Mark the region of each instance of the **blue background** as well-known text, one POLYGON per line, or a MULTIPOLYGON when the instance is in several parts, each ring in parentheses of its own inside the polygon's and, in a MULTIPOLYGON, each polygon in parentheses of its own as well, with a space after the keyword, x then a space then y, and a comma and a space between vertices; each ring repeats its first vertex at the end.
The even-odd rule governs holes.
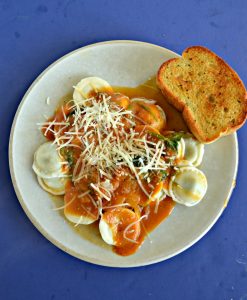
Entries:
POLYGON ((193 0, 181 1, 131 0, 119 1, 81 1, 77 0, 57 1, 10 1, 0 0, 0 124, 1 128, 0 143, 0 188, 1 192, 0 209, 0 299, 166 299, 191 299, 211 299, 242 300, 247 299, 247 203, 246 195, 247 138, 247 125, 239 131, 240 161, 237 184, 228 207, 214 227, 202 240, 185 252, 167 261, 155 265, 133 269, 116 269, 97 266, 80 261, 62 252, 46 240, 34 227, 25 215, 17 200, 10 179, 7 154, 10 129, 15 112, 22 97, 33 80, 51 63, 63 55, 79 47, 100 41, 116 39, 129 39, 151 42, 181 53, 184 48, 190 45, 200 44, 209 47, 221 56, 239 73, 245 84, 247 83, 247 1, 197 1, 193 0))

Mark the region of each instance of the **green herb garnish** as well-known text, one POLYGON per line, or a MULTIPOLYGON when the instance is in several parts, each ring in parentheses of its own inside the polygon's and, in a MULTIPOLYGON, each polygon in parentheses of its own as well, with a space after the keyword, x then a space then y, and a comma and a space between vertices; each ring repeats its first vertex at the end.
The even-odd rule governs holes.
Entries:
POLYGON ((134 166, 137 167, 142 167, 142 166, 147 164, 147 161, 146 157, 142 157, 139 155, 135 155, 132 161, 134 166), (143 165, 142 163, 143 161, 143 165))
POLYGON ((146 106, 143 104, 138 103, 141 108, 142 108, 151 114, 155 121, 158 121, 156 116, 148 106, 146 106))
POLYGON ((177 151, 178 145, 178 143, 181 139, 183 135, 184 134, 180 132, 167 136, 163 136, 163 135, 151 132, 149 132, 151 135, 156 137, 160 140, 164 141, 165 142, 167 147, 171 148, 172 150, 177 151))
POLYGON ((73 150, 69 149, 65 147, 66 148, 62 148, 61 150, 61 154, 68 163, 70 168, 71 167, 75 164, 74 163, 73 150))
POLYGON ((163 170, 160 170, 160 174, 162 175, 161 178, 162 181, 166 179, 167 175, 167 172, 163 170))

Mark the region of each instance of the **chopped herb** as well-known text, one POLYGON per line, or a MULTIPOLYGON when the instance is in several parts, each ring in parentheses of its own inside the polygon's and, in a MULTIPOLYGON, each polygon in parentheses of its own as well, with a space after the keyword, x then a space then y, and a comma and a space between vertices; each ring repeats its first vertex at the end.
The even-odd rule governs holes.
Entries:
POLYGON ((167 172, 163 170, 160 170, 160 174, 162 175, 161 180, 165 180, 167 176, 167 172))
POLYGON ((69 164, 69 166, 72 166, 74 163, 73 154, 71 150, 70 152, 68 152, 67 156, 67 160, 69 164))
POLYGON ((132 161, 134 166, 137 167, 142 167, 142 166, 147 164, 147 159, 144 157, 142 157, 138 155, 134 156, 134 157, 132 161))
POLYGON ((174 135, 169 139, 166 141, 167 146, 171 148, 173 150, 177 151, 178 146, 178 142, 181 140, 182 136, 182 134, 176 134, 174 135))
POLYGON ((179 132, 168 136, 163 136, 163 135, 151 132, 150 133, 151 135, 156 137, 161 140, 165 142, 167 147, 171 148, 173 150, 177 151, 178 143, 181 139, 183 135, 184 134, 179 132))
POLYGON ((142 108, 151 114, 155 121, 158 121, 156 116, 149 107, 143 104, 138 103, 141 108, 142 108))
POLYGON ((65 159, 68 162, 69 166, 70 167, 74 165, 73 151, 72 150, 65 147, 61 149, 61 154, 65 159))
POLYGON ((160 134, 159 134, 149 131, 149 134, 155 137, 156 137, 161 140, 166 140, 167 138, 160 134))

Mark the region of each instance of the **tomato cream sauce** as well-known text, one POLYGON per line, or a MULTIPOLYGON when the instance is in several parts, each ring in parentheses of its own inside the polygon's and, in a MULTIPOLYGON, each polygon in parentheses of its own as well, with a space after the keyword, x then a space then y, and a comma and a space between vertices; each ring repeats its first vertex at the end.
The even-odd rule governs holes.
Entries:
POLYGON ((188 131, 187 127, 184 121, 180 112, 179 112, 167 102, 163 95, 157 86, 155 81, 155 77, 150 78, 150 79, 136 87, 123 87, 117 86, 113 87, 114 92, 118 92, 126 95, 131 98, 136 97, 144 97, 144 98, 156 100, 158 105, 160 105, 164 111, 167 119, 166 130, 183 131, 188 131))
MULTIPOLYGON (((114 252, 123 256, 134 254, 142 244, 147 235, 153 230, 166 218, 170 215, 175 205, 174 201, 168 196, 157 205, 155 201, 146 204, 147 197, 140 188, 136 180, 132 180, 130 176, 126 176, 120 180, 116 181, 116 185, 113 200, 110 201, 110 204, 103 200, 103 206, 117 206, 125 203, 129 203, 134 211, 139 214, 140 222, 138 236, 133 243, 130 241, 126 242, 123 235, 118 236, 118 239, 123 239, 118 241, 119 246, 113 246, 114 252), (143 207, 140 213, 139 206, 143 207)), ((188 131, 186 126, 180 113, 173 108, 166 100, 156 85, 155 78, 151 78, 151 79, 136 87, 123 87, 117 86, 113 87, 114 93, 122 93, 130 98, 137 97, 144 97, 147 99, 151 99, 156 100, 158 105, 162 107, 166 115, 166 126, 160 130, 161 134, 163 130, 184 131, 188 131)), ((90 196, 80 198, 80 194, 83 187, 79 185, 73 185, 69 184, 66 188, 67 191, 64 199, 67 212, 80 215, 88 215, 96 216, 98 212, 96 208, 90 205, 90 196), (82 206, 80 201, 84 201, 82 206), (70 201, 73 197, 74 201, 70 201)), ((56 115, 58 120, 62 119, 64 112, 58 109, 56 115)), ((67 96, 63 99, 71 99, 71 96, 67 96)), ((63 106, 66 114, 67 105, 63 106)), ((52 140, 52 136, 48 135, 47 138, 52 140)), ((97 220, 95 224, 99 224, 97 220)))
MULTIPOLYGON (((144 97, 148 99, 152 99, 157 101, 157 104, 161 106, 164 111, 166 115, 166 125, 164 130, 183 131, 188 131, 185 123, 180 113, 169 104, 161 92, 156 85, 155 76, 144 83, 136 87, 123 87, 117 86, 113 87, 114 92, 118 92, 123 94, 131 98, 138 97, 144 97)), ((166 218, 170 215, 176 203, 169 197, 164 200, 160 201, 159 205, 157 210, 155 210, 155 202, 153 202, 145 208, 142 214, 143 215, 148 212, 148 218, 143 218, 141 221, 141 231, 136 243, 126 243, 124 247, 114 247, 114 251, 118 254, 123 256, 127 256, 135 253, 139 248, 145 239, 148 234, 152 231, 166 218)), ((132 190, 128 190, 128 201, 131 201, 131 197, 133 200, 133 202, 137 201, 144 201, 145 197, 142 192, 135 192, 140 188, 137 186, 132 190)), ((122 197, 127 197, 126 194, 119 192, 120 196, 116 197, 118 199, 122 197)))

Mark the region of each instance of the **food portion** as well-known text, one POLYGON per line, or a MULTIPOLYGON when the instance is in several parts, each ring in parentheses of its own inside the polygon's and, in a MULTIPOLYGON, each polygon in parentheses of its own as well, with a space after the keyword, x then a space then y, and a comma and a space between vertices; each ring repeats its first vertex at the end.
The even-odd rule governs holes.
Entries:
POLYGON ((57 150, 57 146, 53 143, 52 142, 48 142, 43 144, 37 149, 37 150, 34 155, 33 169, 37 175, 38 176, 42 178, 57 178, 67 176, 64 174, 68 171, 67 170, 63 168, 63 160, 61 156, 57 150))
POLYGON ((98 91, 108 93, 113 93, 113 91, 110 85, 104 80, 100 78, 96 77, 89 77, 82 79, 75 87, 74 85, 73 99, 74 103, 80 105, 84 103, 83 105, 87 105, 86 101, 85 100, 95 96, 96 94, 97 96, 98 91))
POLYGON ((168 101, 181 112, 186 123, 193 134, 200 142, 207 143, 211 142, 222 136, 234 132, 244 124, 247 114, 247 94, 243 83, 237 74, 219 57, 214 53, 206 48, 198 46, 188 48, 184 51, 181 58, 170 59, 162 64, 157 74, 157 84, 168 101))
POLYGON ((192 135, 187 133, 188 134, 184 134, 180 141, 178 151, 178 157, 180 158, 179 165, 186 165, 190 164, 196 167, 200 165, 202 161, 204 153, 204 145, 195 139, 192 135))
POLYGON ((141 230, 140 219, 141 219, 138 214, 128 208, 121 207, 117 208, 114 208, 105 212, 102 216, 99 223, 99 228, 102 238, 107 244, 114 245, 118 247, 123 247, 124 244, 130 243, 136 243, 140 234, 141 230))
POLYGON ((207 188, 207 181, 205 176, 203 172, 194 167, 190 166, 191 167, 183 167, 179 169, 171 179, 169 183, 169 194, 173 200, 181 204, 188 206, 193 206, 199 202, 204 196, 206 192, 207 188))
POLYGON ((114 90, 105 80, 95 77, 89 77, 81 80, 74 88, 73 98, 60 104, 51 118, 39 124, 44 135, 48 141, 40 146, 34 154, 33 169, 37 176, 40 186, 46 191, 54 195, 63 195, 64 203, 62 207, 65 217, 76 226, 81 225, 86 225, 97 222, 102 239, 108 244, 113 246, 115 252, 121 255, 129 255, 135 253, 141 245, 148 233, 152 230, 172 212, 175 202, 188 206, 197 205, 203 198, 207 189, 207 179, 203 172, 197 168, 202 162, 205 147, 188 132, 171 130, 169 126, 171 119, 154 99, 136 95, 132 97, 114 90))

